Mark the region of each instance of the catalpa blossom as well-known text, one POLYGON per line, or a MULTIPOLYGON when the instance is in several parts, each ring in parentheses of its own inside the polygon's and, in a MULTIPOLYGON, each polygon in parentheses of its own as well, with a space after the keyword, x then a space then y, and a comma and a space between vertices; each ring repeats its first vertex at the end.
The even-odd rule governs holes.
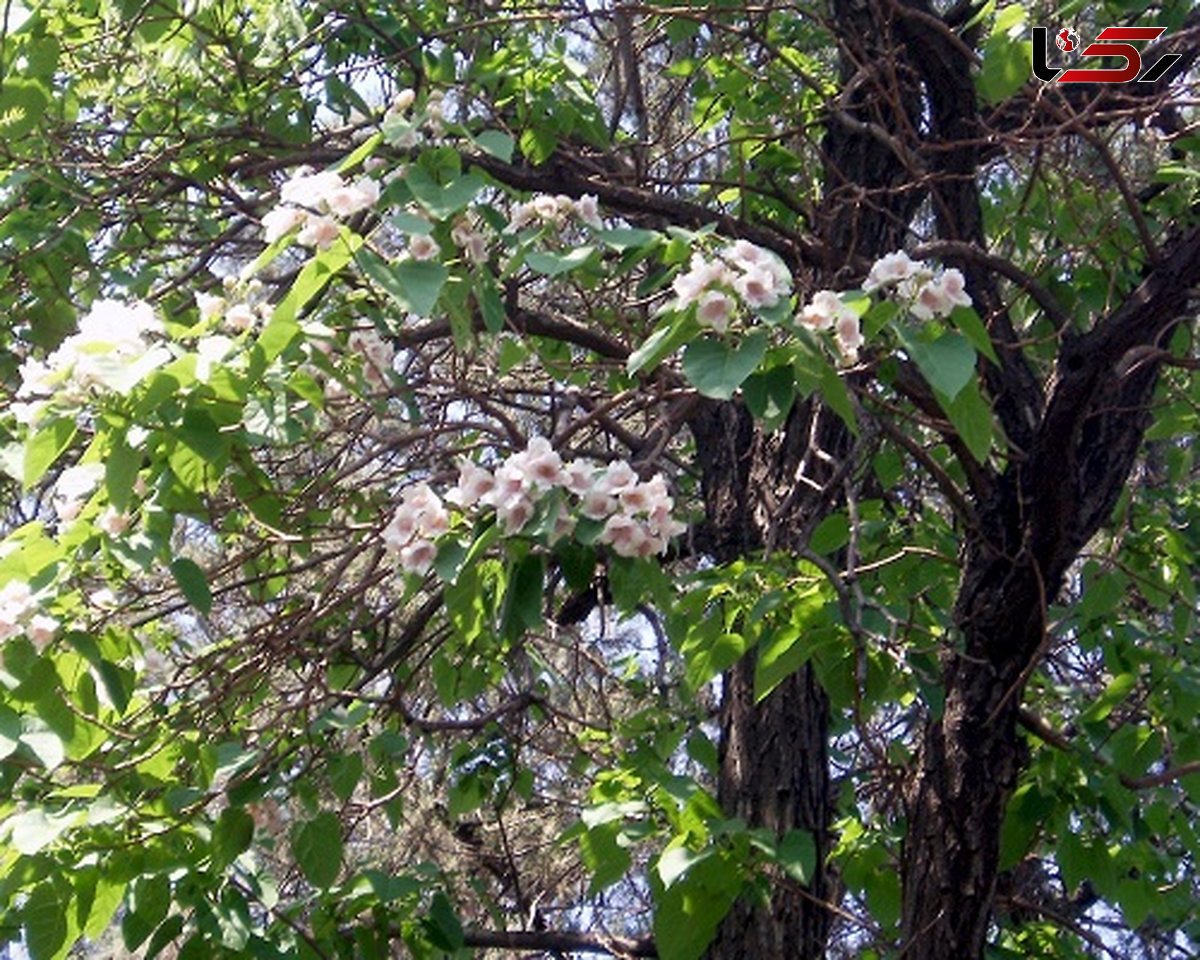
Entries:
MULTIPOLYGON (((606 522, 599 538, 621 556, 647 556, 664 551, 670 539, 686 528, 671 516, 674 504, 661 474, 643 482, 628 463, 620 460, 603 467, 583 458, 565 463, 545 437, 533 437, 524 450, 510 455, 493 473, 467 459, 460 460, 458 484, 446 495, 449 501, 467 509, 476 505, 495 508, 497 521, 508 536, 518 533, 536 516, 539 500, 557 490, 575 498, 577 512, 589 520, 606 522)), ((561 501, 555 510, 551 542, 571 534, 577 519, 561 501)))
POLYGON ((408 241, 408 253, 416 261, 426 261, 435 259, 441 252, 439 244, 430 236, 425 234, 416 234, 408 241))
POLYGON ((917 318, 925 321, 948 316, 956 306, 970 306, 973 302, 965 290, 965 283, 962 273, 956 269, 948 269, 921 285, 912 300, 910 311, 917 318))
POLYGON ((280 187, 280 203, 262 217, 265 242, 272 243, 298 229, 297 241, 304 246, 327 249, 338 237, 337 220, 347 218, 377 204, 380 194, 380 183, 366 176, 349 183, 334 171, 311 172, 302 167, 280 187))
POLYGON ((594 227, 602 227, 596 196, 585 195, 577 201, 566 195, 535 194, 530 200, 515 204, 510 212, 509 223, 503 232, 512 234, 535 222, 561 228, 572 217, 594 227))
POLYGON ((387 549, 398 554, 401 567, 407 572, 424 575, 436 558, 436 546, 432 541, 445 533, 449 527, 449 517, 440 499, 427 484, 421 483, 405 490, 399 505, 381 535, 387 549))
POLYGON ((32 591, 26 582, 11 580, 0 588, 0 640, 5 640, 22 633, 22 625, 35 605, 32 591))
POLYGON ((52 504, 60 521, 69 522, 78 516, 86 500, 98 485, 104 472, 104 465, 97 463, 88 463, 70 467, 62 471, 55 485, 52 497, 52 504))
POLYGON ((147 337, 163 329, 151 306, 141 301, 128 302, 112 299, 101 299, 80 319, 78 332, 66 338, 44 362, 29 357, 20 367, 22 382, 17 397, 46 396, 63 391, 70 399, 78 399, 94 387, 125 393, 147 373, 170 358, 162 348, 153 348, 147 337))
POLYGON ((923 262, 913 261, 903 250, 884 255, 873 264, 862 287, 865 292, 872 292, 878 289, 905 281, 926 268, 923 262))
POLYGON ((350 350, 362 356, 364 362, 363 373, 366 380, 375 387, 383 387, 387 382, 387 376, 393 370, 394 348, 392 344, 381 336, 374 329, 353 331, 348 338, 347 345, 350 350))

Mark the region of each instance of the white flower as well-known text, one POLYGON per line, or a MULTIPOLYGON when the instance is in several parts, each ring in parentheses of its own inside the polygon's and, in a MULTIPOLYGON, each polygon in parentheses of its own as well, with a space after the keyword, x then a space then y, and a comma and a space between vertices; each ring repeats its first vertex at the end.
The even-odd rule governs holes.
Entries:
POLYGON ((398 113, 404 113, 412 106, 415 101, 416 97, 415 91, 410 88, 404 88, 398 92, 391 102, 390 109, 398 113))
POLYGON ((401 549, 399 555, 400 565, 406 572, 423 575, 429 570, 437 556, 437 548, 431 541, 424 539, 419 539, 401 549))
POLYGON ((228 328, 236 332, 243 332, 254 326, 257 318, 255 311, 248 304, 239 303, 232 306, 226 311, 225 322, 228 328))
POLYGON ((457 486, 447 493, 446 499, 465 509, 472 507, 496 487, 496 480, 490 471, 463 457, 459 462, 460 471, 457 486))
POLYGON ((608 519, 598 541, 611 545, 618 555, 628 557, 644 556, 643 550, 647 547, 648 534, 643 525, 636 520, 624 514, 616 514, 608 519))
POLYGON ((853 315, 853 311, 843 303, 836 293, 828 290, 822 290, 813 295, 812 302, 801 310, 799 316, 800 321, 810 327, 817 330, 831 329, 838 320, 848 315, 853 315))
POLYGON ((59 621, 52 617, 42 614, 36 614, 30 620, 26 632, 29 639, 38 650, 42 652, 52 640, 59 627, 59 621))
POLYGON ((353 184, 340 186, 328 192, 324 200, 331 214, 338 217, 347 217, 372 206, 379 200, 380 186, 378 182, 367 178, 361 178, 353 184))
POLYGON ((22 397, 33 395, 45 395, 53 393, 61 372, 45 362, 29 357, 22 362, 19 369, 22 382, 17 395, 22 397))
POLYGON ((524 485, 543 490, 562 482, 562 461, 545 437, 534 437, 529 440, 526 450, 509 458, 508 464, 521 471, 524 476, 524 485))
POLYGON ((534 511, 534 504, 528 497, 522 494, 516 494, 509 497, 497 505, 497 518, 504 527, 506 534, 513 535, 519 532, 532 518, 534 511))
POLYGON ((896 251, 882 257, 873 264, 863 285, 863 291, 870 292, 882 287, 908 279, 920 270, 924 269, 924 264, 911 260, 907 254, 902 251, 896 251))
POLYGON ((858 317, 852 313, 838 319, 836 329, 836 340, 844 362, 849 363, 857 362, 859 349, 863 341, 858 317))
POLYGON ((326 209, 328 196, 345 185, 342 179, 335 171, 324 171, 316 173, 307 173, 302 170, 297 172, 280 187, 280 199, 282 203, 305 207, 314 210, 326 209))
POLYGON ((306 247, 312 247, 322 250, 327 249, 339 237, 339 227, 335 220, 327 216, 308 216, 303 227, 297 237, 297 242, 306 247))
POLYGON ((592 486, 592 480, 596 470, 596 466, 592 461, 585 459, 576 459, 565 465, 560 483, 569 491, 577 496, 583 497, 592 486))
POLYGON ((677 276, 673 281, 672 286, 678 298, 678 307, 683 309, 700 298, 701 294, 708 288, 718 285, 730 286, 732 275, 728 267, 723 261, 717 260, 708 261, 698 253, 692 256, 688 272, 677 276))
POLYGON ((712 329, 720 333, 726 330, 735 308, 735 301, 727 294, 720 290, 708 290, 700 296, 696 311, 696 318, 701 325, 712 329))
POLYGON ((487 245, 486 238, 465 218, 461 218, 453 227, 451 233, 451 239, 454 244, 466 252, 468 259, 475 263, 485 262, 487 258, 487 245))
POLYGON ((601 489, 593 488, 583 495, 580 510, 585 517, 595 520, 600 520, 610 516, 616 511, 618 504, 617 498, 601 489))
POLYGON ((625 460, 619 460, 609 465, 600 478, 596 481, 595 488, 606 494, 615 495, 638 482, 637 474, 625 460))
POLYGON ((779 257, 771 251, 745 240, 739 240, 722 251, 722 255, 729 263, 745 272, 752 270, 764 270, 772 275, 776 287, 782 290, 790 290, 792 280, 790 272, 779 257))
POLYGON ((108 507, 99 517, 95 523, 98 528, 111 537, 115 537, 121 534, 129 527, 131 520, 128 515, 118 511, 112 507, 108 507))
POLYGON ((538 194, 531 200, 534 213, 542 220, 551 222, 556 221, 559 217, 561 209, 558 199, 554 196, 546 194, 538 194))
POLYGON ((306 212, 298 207, 290 206, 277 206, 264 215, 262 222, 264 234, 264 241, 269 244, 278 240, 304 224, 307 218, 306 212))
POLYGON ((394 346, 378 334, 374 329, 350 333, 348 340, 348 348, 362 355, 364 362, 364 376, 368 382, 376 386, 386 385, 388 374, 393 370, 394 346))
POLYGON ((942 291, 952 305, 967 307, 971 306, 973 302, 971 297, 965 290, 965 279, 962 273, 957 269, 952 268, 944 271, 940 279, 942 291))
POLYGON ((226 300, 222 297, 201 292, 196 292, 195 298, 201 320, 209 321, 220 317, 225 309, 226 300))
POLYGON ((441 251, 436 241, 430 236, 422 234, 417 234, 410 239, 408 245, 408 252, 413 259, 419 261, 427 261, 438 257, 441 251))
POLYGON ((590 226, 597 229, 603 229, 603 221, 599 211, 598 200, 595 195, 585 194, 578 199, 574 205, 575 214, 581 221, 590 226))
POLYGON ((953 310, 953 304, 938 280, 931 280, 922 285, 911 305, 910 309, 912 314, 919 319, 925 321, 946 316, 953 310))
POLYGON ((753 267, 744 272, 734 280, 733 286, 749 307, 756 308, 770 308, 778 303, 781 291, 775 274, 765 268, 753 267))
POLYGON ((15 622, 23 619, 33 608, 34 604, 32 591, 27 583, 17 580, 11 580, 0 589, 0 614, 6 619, 15 622))
POLYGON ((196 377, 203 382, 207 382, 210 378, 213 366, 228 355, 233 346, 233 341, 223 336, 209 336, 201 339, 197 344, 196 377))
POLYGON ((57 480, 52 500, 58 518, 65 523, 76 518, 81 510, 84 501, 98 484, 104 472, 104 466, 95 462, 71 467, 64 470, 57 480))

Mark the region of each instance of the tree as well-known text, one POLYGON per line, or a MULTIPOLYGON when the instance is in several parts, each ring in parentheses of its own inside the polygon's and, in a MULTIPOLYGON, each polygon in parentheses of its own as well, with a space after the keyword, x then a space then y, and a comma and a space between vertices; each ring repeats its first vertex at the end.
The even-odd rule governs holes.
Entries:
POLYGON ((1190 640, 1196 612, 1195 299, 1200 270, 1193 71, 1200 20, 1184 3, 1105 3, 1090 13, 965 3, 694 4, 49 3, 6 9, 0 45, 2 158, 6 520, 0 571, 3 935, 39 960, 103 942, 175 957, 500 956, 522 951, 678 958, 1194 956, 1200 935, 1195 808, 1200 799, 1200 666, 1190 640), (1031 78, 1032 28, 1069 26, 1085 41, 1109 24, 1163 26, 1141 60, 1176 56, 1153 82, 1057 84, 1031 78))

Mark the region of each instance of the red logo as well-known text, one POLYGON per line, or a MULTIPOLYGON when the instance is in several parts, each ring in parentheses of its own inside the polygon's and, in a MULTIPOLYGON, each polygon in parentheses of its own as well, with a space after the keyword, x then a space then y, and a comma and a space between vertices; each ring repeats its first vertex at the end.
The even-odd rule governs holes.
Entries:
POLYGON ((1072 68, 1051 67, 1048 61, 1049 45, 1049 31, 1044 27, 1033 27, 1033 72, 1036 78, 1047 83, 1106 83, 1155 82, 1165 75, 1169 68, 1181 59, 1182 54, 1165 54, 1144 70, 1140 50, 1129 41, 1152 42, 1159 39, 1166 29, 1162 27, 1107 27, 1101 30, 1095 41, 1081 46, 1080 38, 1069 28, 1065 27, 1054 33, 1055 44, 1062 51, 1082 59, 1106 57, 1125 61, 1120 67, 1072 68))

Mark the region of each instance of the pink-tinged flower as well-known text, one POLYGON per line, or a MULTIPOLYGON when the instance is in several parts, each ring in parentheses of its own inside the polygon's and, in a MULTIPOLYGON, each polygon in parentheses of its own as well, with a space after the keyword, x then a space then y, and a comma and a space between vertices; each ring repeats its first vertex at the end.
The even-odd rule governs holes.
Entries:
POLYGON ((437 549, 434 543, 426 539, 419 539, 400 550, 399 557, 400 565, 406 572, 421 575, 426 574, 437 557, 437 549))
POLYGON ((325 198, 328 211, 335 216, 345 218, 372 206, 379 200, 380 186, 378 182, 367 178, 362 178, 351 184, 344 184, 330 191, 325 198))
POLYGON ((232 330, 236 332, 243 332, 253 327, 257 321, 257 316, 253 308, 244 303, 239 303, 230 307, 225 314, 225 323, 232 330))
POLYGON ((700 296, 696 310, 697 321, 702 325, 720 333, 726 330, 735 308, 735 301, 727 294, 720 290, 708 290, 700 296))
POLYGON ((573 494, 580 497, 584 496, 591 487, 596 470, 596 466, 592 461, 585 459, 576 459, 565 465, 561 482, 566 489, 573 494))
POLYGON ((739 240, 722 251, 722 255, 726 261, 744 272, 752 270, 763 270, 771 274, 777 288, 790 291, 792 280, 790 272, 779 257, 770 251, 746 240, 739 240))
POLYGON ((941 287, 943 293, 953 305, 967 307, 971 306, 973 302, 971 297, 965 290, 965 279, 962 273, 957 269, 952 268, 944 271, 940 278, 941 287))
POLYGON ((287 235, 304 224, 308 216, 304 210, 293 206, 277 206, 264 215, 262 222, 264 234, 264 241, 269 244, 274 242, 287 235))
POLYGON ((34 606, 33 593, 28 584, 23 581, 11 580, 0 589, 0 610, 6 617, 16 621, 23 619, 34 606))
POLYGON ((495 487, 480 498, 485 505, 497 506, 515 496, 524 495, 529 487, 529 482, 524 470, 512 462, 512 456, 498 468, 495 473, 495 487))
POLYGON ((618 460, 609 465, 595 483, 595 488, 607 494, 615 495, 638 482, 637 474, 625 460, 618 460))
POLYGON ((81 511, 85 501, 98 484, 104 471, 103 465, 96 463, 90 463, 66 468, 57 480, 52 500, 59 521, 68 522, 75 519, 81 511))
POLYGON ((598 200, 595 195, 585 194, 575 202, 574 209, 576 216, 584 223, 594 228, 603 229, 603 222, 599 211, 598 200))
POLYGON ((386 382, 387 375, 391 372, 394 359, 394 346, 383 338, 374 330, 352 332, 348 339, 348 348, 361 355, 364 361, 363 371, 365 379, 376 387, 383 386, 386 382))
POLYGON ((528 443, 526 450, 509 458, 509 463, 524 473, 527 485, 543 490, 560 483, 562 479, 562 460, 545 437, 532 437, 528 443))
POLYGON ((799 314, 800 321, 811 328, 818 330, 824 330, 832 328, 839 319, 852 311, 842 302, 836 293, 828 290, 819 290, 813 297, 811 303, 803 308, 799 314))
MULTIPOLYGON (((538 194, 532 200, 533 211, 540 220, 554 222, 559 219, 562 208, 557 197, 546 194, 538 194)), ((567 202, 571 203, 568 197, 567 202)))
POLYGON ((463 457, 459 462, 460 473, 457 485, 447 493, 446 499, 464 509, 468 509, 478 503, 496 488, 496 480, 490 471, 463 457))
POLYGON ((409 239, 408 252, 413 259, 419 261, 427 261, 436 258, 441 252, 440 247, 430 235, 418 234, 409 239))
POLYGON ((641 556, 648 536, 642 524, 625 514, 616 514, 608 519, 598 541, 610 545, 618 555, 628 557, 641 556))
POLYGON ((721 260, 708 260, 697 253, 692 256, 688 271, 678 276, 673 280, 672 287, 677 296, 679 309, 684 309, 699 298, 705 290, 718 285, 729 286, 732 281, 732 274, 727 265, 721 260))
POLYGON ((752 308, 771 308, 779 302, 781 291, 774 275, 768 270, 756 267, 745 271, 734 280, 733 286, 746 304, 752 308))
POLYGON ((199 314, 202 321, 210 321, 221 316, 226 306, 226 302, 224 298, 202 292, 196 292, 195 298, 199 314))
POLYGON ((517 232, 534 221, 537 215, 531 202, 522 202, 513 206, 508 224, 505 229, 504 233, 512 233, 517 232))
POLYGON ((415 91, 410 88, 404 88, 398 92, 393 99, 389 109, 398 113, 403 113, 410 109, 415 101, 416 97, 415 91))
POLYGON ((108 507, 96 520, 96 526, 103 532, 111 537, 115 537, 125 532, 130 525, 131 519, 128 515, 119 511, 112 507, 108 507))
POLYGON ((577 521, 575 517, 560 508, 555 518, 554 524, 549 536, 549 541, 550 545, 554 545, 559 541, 570 536, 574 532, 577 521))
POLYGON ((869 292, 910 278, 917 272, 924 269, 924 264, 912 260, 904 251, 896 251, 882 257, 873 264, 863 285, 864 291, 869 292))
POLYGON ((52 617, 42 614, 36 614, 30 620, 26 632, 27 637, 39 651, 44 650, 53 639, 59 627, 59 621, 52 617))
POLYGON ((306 219, 303 227, 297 236, 297 242, 304 246, 323 250, 328 249, 339 236, 339 228, 337 223, 333 218, 326 216, 310 216, 306 219))
POLYGON ((651 482, 632 484, 621 491, 618 497, 621 506, 627 513, 634 514, 640 513, 647 514, 653 509, 660 496, 656 488, 651 482))
POLYGON ((936 318, 947 316, 953 308, 953 304, 938 281, 932 280, 921 286, 910 308, 911 313, 920 320, 926 321, 936 318))
POLYGON ((308 173, 300 170, 280 187, 280 199, 282 203, 306 207, 313 210, 325 209, 329 195, 345 185, 342 179, 335 171, 324 171, 316 173, 308 173))
POLYGON ((411 541, 416 532, 418 518, 416 512, 402 505, 395 512, 381 533, 381 537, 387 549, 393 552, 398 552, 411 541))
POLYGON ((863 342, 859 321, 856 315, 851 314, 838 319, 836 330, 836 340, 844 362, 853 363, 858 360, 858 351, 863 342))
POLYGON ((666 541, 687 531, 687 525, 675 519, 670 513, 674 503, 669 500, 657 505, 650 514, 647 523, 651 531, 666 541))
POLYGON ((604 519, 612 515, 618 508, 617 498, 598 488, 589 489, 583 496, 579 511, 588 519, 597 520, 604 519))
POLYGON ((535 510, 533 502, 526 496, 517 493, 497 505, 497 519, 503 526, 506 534, 511 536, 520 532, 532 518, 535 510))

